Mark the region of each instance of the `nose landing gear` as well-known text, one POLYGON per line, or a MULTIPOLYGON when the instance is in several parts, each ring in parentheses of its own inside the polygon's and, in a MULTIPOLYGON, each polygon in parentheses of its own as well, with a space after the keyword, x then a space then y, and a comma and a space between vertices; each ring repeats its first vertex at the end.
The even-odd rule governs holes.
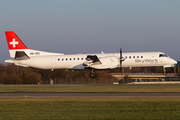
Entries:
POLYGON ((163 74, 166 75, 166 69, 167 68, 163 67, 163 74))

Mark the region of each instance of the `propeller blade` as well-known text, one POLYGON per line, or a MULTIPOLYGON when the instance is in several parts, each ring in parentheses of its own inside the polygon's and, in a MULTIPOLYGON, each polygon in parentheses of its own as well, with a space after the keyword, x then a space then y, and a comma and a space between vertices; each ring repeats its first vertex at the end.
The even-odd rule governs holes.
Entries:
POLYGON ((122 48, 120 48, 120 67, 119 72, 121 72, 122 68, 122 48))

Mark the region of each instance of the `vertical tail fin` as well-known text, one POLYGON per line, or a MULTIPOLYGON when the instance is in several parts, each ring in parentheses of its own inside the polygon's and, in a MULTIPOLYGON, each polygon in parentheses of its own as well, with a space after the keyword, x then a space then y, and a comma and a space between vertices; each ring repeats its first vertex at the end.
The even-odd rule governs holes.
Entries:
POLYGON ((10 56, 11 58, 15 58, 16 51, 21 51, 29 49, 24 45, 24 44, 19 38, 13 31, 5 31, 5 35, 6 37, 7 43, 9 50, 10 56))
POLYGON ((6 31, 5 33, 8 46, 9 50, 22 49, 28 49, 18 37, 13 31, 6 31))

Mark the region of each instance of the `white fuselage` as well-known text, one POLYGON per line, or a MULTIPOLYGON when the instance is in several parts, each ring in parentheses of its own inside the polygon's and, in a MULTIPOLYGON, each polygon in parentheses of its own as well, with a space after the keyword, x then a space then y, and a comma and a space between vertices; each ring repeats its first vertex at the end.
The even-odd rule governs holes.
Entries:
MULTIPOLYGON (((65 55, 61 54, 49 55, 34 55, 28 54, 29 57, 30 55, 30 59, 26 60, 14 60, 13 64, 14 63, 17 65, 28 67, 32 67, 42 69, 82 69, 86 68, 83 65, 83 64, 86 60, 87 55, 95 55, 99 58, 108 57, 117 57, 119 60, 120 56, 119 53, 109 53, 107 54, 75 54, 65 55)), ((122 67, 143 67, 158 66, 169 67, 173 67, 177 62, 171 58, 167 56, 164 53, 160 52, 138 52, 136 53, 123 53, 122 55, 125 60, 122 63, 122 67), (165 55, 166 56, 159 56, 161 55, 165 55)), ((102 65, 100 68, 104 69, 102 65)), ((118 65, 115 67, 119 67, 119 63, 118 65)), ((9 62, 7 61, 6 61, 4 62, 9 62)), ((8 63, 13 63, 11 62, 10 62, 8 63)))
POLYGON ((96 54, 77 54, 65 55, 61 53, 53 53, 41 51, 36 50, 28 49, 25 45, 13 31, 5 31, 6 39, 11 59, 9 60, 5 60, 6 63, 13 63, 16 65, 27 67, 32 67, 42 69, 81 69, 90 68, 94 70, 95 69, 111 69, 119 67, 139 67, 158 66, 169 67, 173 67, 177 62, 161 52, 142 52, 126 53, 122 53, 120 48, 120 53, 96 54))

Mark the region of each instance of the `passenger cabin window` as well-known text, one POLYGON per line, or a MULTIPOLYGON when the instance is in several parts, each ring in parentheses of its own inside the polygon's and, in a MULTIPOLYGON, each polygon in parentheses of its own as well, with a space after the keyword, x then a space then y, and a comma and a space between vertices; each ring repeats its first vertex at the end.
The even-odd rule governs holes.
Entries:
POLYGON ((135 58, 135 56, 132 57, 135 58))
POLYGON ((136 57, 139 58, 139 56, 136 57))
POLYGON ((75 58, 74 59, 75 61, 75 58))
POLYGON ((131 59, 131 56, 129 56, 129 59, 131 59))
POLYGON ((140 57, 143 58, 143 56, 140 57))

